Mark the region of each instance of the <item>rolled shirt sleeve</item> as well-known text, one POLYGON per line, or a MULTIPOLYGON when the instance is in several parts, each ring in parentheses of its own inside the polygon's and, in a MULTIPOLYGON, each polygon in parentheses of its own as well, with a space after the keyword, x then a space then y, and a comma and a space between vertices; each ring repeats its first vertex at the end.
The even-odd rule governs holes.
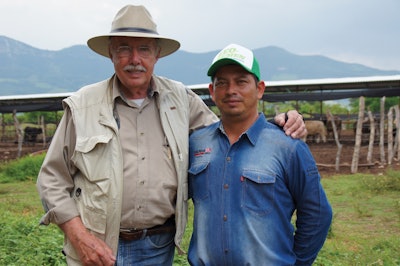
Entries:
POLYGON ((36 185, 41 199, 42 204, 46 213, 41 219, 40 223, 47 225, 50 223, 61 224, 79 215, 74 200, 71 195, 74 187, 73 176, 77 169, 69 162, 74 150, 76 140, 74 126, 70 111, 66 109, 54 135, 47 153, 39 173, 36 185))

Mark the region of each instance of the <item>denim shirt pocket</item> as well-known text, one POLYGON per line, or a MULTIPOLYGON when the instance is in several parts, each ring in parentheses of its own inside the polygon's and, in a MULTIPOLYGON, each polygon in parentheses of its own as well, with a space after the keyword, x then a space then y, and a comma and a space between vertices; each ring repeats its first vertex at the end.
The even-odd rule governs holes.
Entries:
POLYGON ((104 162, 112 162, 109 158, 110 154, 107 145, 111 140, 112 134, 106 134, 82 138, 77 137, 77 142, 75 152, 73 156, 73 160, 76 166, 79 170, 79 174, 75 175, 75 188, 72 196, 76 200, 79 211, 83 222, 87 228, 101 234, 105 233, 108 196, 110 184, 111 165, 104 162))
POLYGON ((209 194, 209 190, 208 169, 209 162, 205 161, 197 163, 195 163, 191 164, 189 170, 188 169, 189 175, 189 197, 190 197, 194 200, 199 200, 197 201, 203 200, 207 198, 209 194))
POLYGON ((256 215, 261 216, 266 215, 273 210, 274 202, 274 195, 275 191, 274 187, 276 179, 276 176, 273 174, 265 171, 252 169, 244 169, 242 173, 243 186, 242 187, 242 206, 247 210, 256 215))

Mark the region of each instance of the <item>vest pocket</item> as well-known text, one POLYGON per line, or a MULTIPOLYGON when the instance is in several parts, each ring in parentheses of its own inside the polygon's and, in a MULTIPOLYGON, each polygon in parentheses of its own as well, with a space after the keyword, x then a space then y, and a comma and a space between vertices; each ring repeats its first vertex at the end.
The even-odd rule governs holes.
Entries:
POLYGON ((112 155, 109 146, 112 136, 111 132, 110 134, 99 135, 90 137, 78 137, 75 149, 75 152, 72 158, 73 162, 82 174, 89 180, 94 182, 103 180, 109 178, 111 170, 112 155))
POLYGON ((106 221, 107 207, 109 196, 110 182, 112 167, 112 161, 110 147, 109 143, 112 137, 111 133, 110 135, 103 135, 81 138, 78 137, 75 152, 72 159, 79 170, 78 174, 74 177, 75 187, 72 196, 75 200, 80 213, 81 219, 87 228, 99 234, 104 234, 106 229, 106 221))
POLYGON ((268 214, 273 210, 274 202, 274 195, 275 191, 274 186, 276 179, 275 175, 267 172, 255 170, 247 170, 245 169, 242 173, 242 178, 243 182, 242 191, 243 189, 242 197, 243 207, 251 212, 256 215, 262 216, 268 214))

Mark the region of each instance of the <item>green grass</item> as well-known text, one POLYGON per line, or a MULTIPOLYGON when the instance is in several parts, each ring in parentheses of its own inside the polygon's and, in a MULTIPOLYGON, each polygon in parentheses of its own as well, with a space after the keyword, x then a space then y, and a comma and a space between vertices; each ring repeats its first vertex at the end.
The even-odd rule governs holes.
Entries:
POLYGON ((0 166, 0 183, 6 183, 19 181, 36 180, 38 172, 43 161, 45 155, 44 153, 36 156, 27 156, 23 158, 11 161, 7 163, 0 166))
MULTIPOLYGON (((349 175, 339 175, 323 178, 322 182, 333 208, 334 214, 333 222, 327 239, 314 265, 400 265, 400 172, 388 170, 384 175, 361 174, 349 175)), ((38 225, 43 212, 35 186, 36 176, 44 156, 24 157, 17 161, 0 166, 0 265, 66 265, 61 251, 63 242, 63 236, 57 226, 51 225, 47 227, 38 225)), ((175 255, 175 265, 188 265, 185 255, 175 255)), ((190 221, 183 243, 183 248, 187 250, 190 238, 191 226, 190 221)), ((190 204, 189 216, 193 217, 193 208, 190 204)))
POLYGON ((333 222, 329 236, 314 265, 400 265, 400 172, 389 170, 383 175, 360 174, 350 175, 336 175, 322 180, 323 184, 333 208, 334 214, 333 222))
POLYGON ((47 227, 39 226, 39 221, 40 217, 43 213, 35 186, 34 180, 11 183, 6 183, 0 184, 0 265, 65 265, 61 249, 63 241, 63 237, 57 226, 53 225, 47 227))

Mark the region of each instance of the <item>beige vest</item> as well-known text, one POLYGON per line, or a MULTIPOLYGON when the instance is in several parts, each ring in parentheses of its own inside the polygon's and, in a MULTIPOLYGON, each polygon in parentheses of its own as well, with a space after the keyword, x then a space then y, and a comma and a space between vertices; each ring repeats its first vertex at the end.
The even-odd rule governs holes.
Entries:
MULTIPOLYGON (((116 255, 117 254, 121 211, 123 176, 122 153, 118 135, 118 128, 113 116, 112 79, 101 82, 84 87, 72 96, 64 100, 64 107, 71 110, 76 129, 77 141, 75 151, 72 160, 80 172, 74 178, 75 187, 72 196, 75 200, 83 222, 87 229, 107 243, 116 255)), ((189 112, 189 103, 186 90, 183 84, 153 75, 154 84, 159 90, 160 95, 158 103, 162 126, 172 150, 175 167, 177 174, 178 186, 176 208, 176 227, 175 243, 179 250, 187 220, 187 210, 188 190, 187 178, 188 156, 189 112)), ((70 256, 67 260, 69 264, 79 264, 77 255, 67 238, 64 250, 70 256)))

